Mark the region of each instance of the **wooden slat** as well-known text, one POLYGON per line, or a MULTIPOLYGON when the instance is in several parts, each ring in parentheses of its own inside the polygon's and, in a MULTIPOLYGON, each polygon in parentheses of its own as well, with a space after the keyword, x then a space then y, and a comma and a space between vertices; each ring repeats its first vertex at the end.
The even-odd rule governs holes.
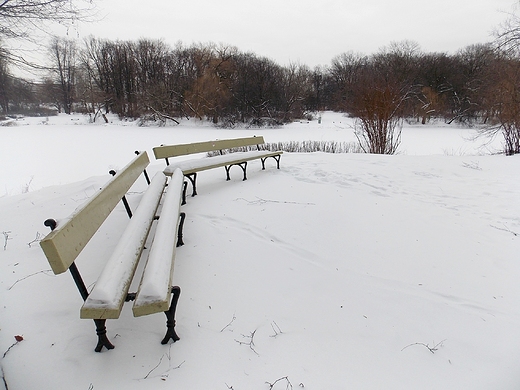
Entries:
POLYGON ((166 177, 162 172, 158 172, 145 192, 139 204, 111 256, 107 262, 96 283, 80 311, 80 318, 101 319, 115 319, 119 317, 122 308, 146 241, 166 184, 166 177))
POLYGON ((163 204, 160 217, 145 268, 143 272, 141 280, 133 307, 133 313, 135 317, 161 312, 167 311, 170 305, 172 282, 178 230, 179 226, 179 219, 182 196, 183 181, 184 183, 183 173, 178 169, 173 174, 163 199, 163 204))
POLYGON ((235 139, 219 140, 185 144, 160 146, 153 148, 153 151, 156 159, 166 158, 185 155, 228 149, 239 147, 256 145, 265 143, 262 136, 257 136, 255 137, 239 138, 235 139))
POLYGON ((114 208, 150 162, 146 152, 142 152, 111 179, 100 191, 62 223, 58 223, 57 228, 43 239, 40 244, 55 274, 60 274, 67 270, 114 208))

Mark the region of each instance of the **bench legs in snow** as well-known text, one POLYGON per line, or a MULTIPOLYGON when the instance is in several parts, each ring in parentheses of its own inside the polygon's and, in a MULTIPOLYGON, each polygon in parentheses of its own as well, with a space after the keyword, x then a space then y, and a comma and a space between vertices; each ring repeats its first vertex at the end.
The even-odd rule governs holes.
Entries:
POLYGON ((183 228, 186 215, 184 212, 181 212, 180 215, 180 219, 179 226, 177 234, 178 234, 177 240, 176 247, 179 247, 184 245, 183 238, 183 228))
POLYGON ((190 181, 192 185, 192 197, 196 196, 197 195, 196 186, 197 173, 196 172, 194 173, 185 175, 190 181))
POLYGON ((109 341, 107 336, 106 335, 107 331, 106 330, 106 325, 105 327, 106 320, 97 319, 93 319, 96 325, 96 333, 98 337, 98 342, 95 349, 95 352, 101 352, 102 348, 106 346, 107 350, 114 349, 114 345, 109 341))
MULTIPOLYGON (((163 345, 168 343, 171 339, 174 343, 180 339, 175 330, 175 313, 181 290, 179 286, 175 286, 171 288, 172 298, 169 310, 164 312, 167 318, 167 331, 161 342, 163 345)), ((106 333, 107 333, 105 324, 107 320, 95 319, 94 321, 96 325, 96 332, 98 336, 98 342, 95 349, 95 352, 101 352, 103 347, 107 347, 107 350, 114 349, 114 347, 107 338, 106 333)), ((126 300, 127 302, 135 300, 136 293, 128 293, 126 300)))
POLYGON ((277 169, 280 169, 280 165, 279 167, 281 155, 276 155, 274 156, 270 156, 263 158, 261 158, 262 166, 262 170, 265 170, 265 162, 267 159, 267 158, 271 157, 275 159, 277 164, 277 169))
POLYGON ((226 180, 229 181, 230 179, 229 171, 232 166, 236 165, 241 167, 243 171, 243 179, 244 181, 247 180, 246 174, 247 162, 241 162, 243 163, 239 163, 228 165, 230 166, 225 166, 227 176, 226 180))
POLYGON ((178 300, 180 295, 180 287, 174 286, 172 289, 172 294, 173 294, 169 310, 164 312, 167 318, 167 331, 165 336, 161 342, 163 345, 168 343, 170 339, 174 342, 180 340, 179 336, 175 333, 175 313, 177 305, 178 300))

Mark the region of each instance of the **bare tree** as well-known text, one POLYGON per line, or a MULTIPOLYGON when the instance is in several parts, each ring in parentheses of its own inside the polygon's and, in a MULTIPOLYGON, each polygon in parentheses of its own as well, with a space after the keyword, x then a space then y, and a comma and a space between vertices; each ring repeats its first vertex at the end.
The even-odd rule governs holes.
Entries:
POLYGON ((284 123, 289 122, 295 118, 302 118, 304 115, 306 110, 305 103, 306 98, 309 96, 312 83, 312 74, 309 68, 303 65, 295 64, 291 64, 281 70, 280 82, 280 92, 281 118, 284 123))
MULTIPOLYGON (((495 76, 494 85, 491 91, 491 100, 493 104, 493 110, 497 120, 498 124, 487 126, 484 130, 485 134, 494 136, 499 133, 503 135, 505 143, 505 154, 510 155, 520 153, 520 109, 518 104, 520 97, 520 16, 515 12, 511 12, 508 19, 495 32, 495 49, 502 57, 500 61, 496 61, 494 76, 495 76)), ((520 5, 519 1, 514 11, 517 11, 520 5)))
POLYGON ((9 95, 9 84, 11 83, 12 77, 9 72, 7 66, 7 62, 0 52, 0 111, 4 114, 8 113, 10 96, 9 95))
POLYGON ((364 55, 351 52, 347 53, 344 53, 336 57, 332 60, 332 64, 329 73, 333 86, 329 92, 332 95, 331 100, 331 108, 341 111, 345 111, 349 112, 349 105, 353 98, 355 86, 359 84, 359 79, 362 70, 366 68, 369 59, 364 55))
POLYGON ((401 130, 399 126, 402 117, 400 113, 401 108, 406 100, 410 96, 406 86, 402 87, 393 83, 384 80, 378 79, 376 75, 371 75, 368 71, 366 77, 362 77, 363 84, 359 86, 358 94, 353 105, 353 114, 358 118, 358 124, 356 128, 356 135, 364 152, 378 154, 395 154, 401 142, 401 130))
POLYGON ((517 55, 520 48, 520 16, 517 12, 520 6, 520 1, 516 1, 511 11, 507 13, 508 17, 493 33, 495 37, 495 44, 497 49, 502 52, 507 52, 507 54, 516 53, 517 55))
POLYGON ((389 50, 385 49, 370 58, 366 64, 358 70, 356 75, 353 79, 351 94, 352 98, 347 104, 347 109, 349 113, 358 119, 358 125, 356 129, 356 135, 363 150, 368 153, 381 154, 395 154, 401 142, 401 134, 400 123, 407 114, 407 105, 416 91, 415 79, 413 70, 416 66, 414 61, 416 49, 407 42, 401 46, 397 44, 391 46, 389 50))
POLYGON ((77 57, 77 50, 75 41, 67 39, 55 37, 52 41, 49 50, 50 56, 53 63, 52 70, 55 84, 59 86, 60 100, 66 114, 71 114, 72 106, 74 99, 74 91, 76 79, 77 57))
POLYGON ((508 155, 520 154, 520 60, 516 57, 511 58, 505 58, 495 66, 496 77, 493 88, 490 92, 489 98, 493 106, 494 115, 496 123, 491 124, 480 130, 482 134, 492 137, 501 134, 504 140, 504 152, 508 155))
POLYGON ((93 0, 0 0, 0 37, 5 38, 17 38, 30 39, 35 30, 45 30, 48 23, 62 23, 75 22, 88 20, 93 14, 94 7, 93 0))

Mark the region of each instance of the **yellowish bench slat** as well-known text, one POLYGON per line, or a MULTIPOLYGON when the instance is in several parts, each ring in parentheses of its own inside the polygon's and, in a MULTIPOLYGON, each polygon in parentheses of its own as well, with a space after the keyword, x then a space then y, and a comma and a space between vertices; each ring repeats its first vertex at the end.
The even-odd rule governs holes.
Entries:
POLYGON ((155 175, 140 202, 111 256, 107 262, 96 283, 82 307, 80 313, 80 318, 97 319, 115 319, 119 317, 137 266, 163 193, 168 178, 160 171, 155 175))
POLYGON ((184 179, 182 171, 178 169, 173 174, 171 179, 168 185, 168 189, 164 197, 161 213, 148 258, 141 280, 133 307, 133 313, 135 317, 161 312, 167 311, 170 305, 170 301, 176 248, 176 242, 179 225, 179 219, 184 179))
POLYGON ((66 271, 111 212, 149 163, 147 152, 142 152, 118 173, 95 195, 85 204, 71 215, 67 220, 59 222, 57 227, 39 243, 42 248, 55 274, 59 274, 66 271))
POLYGON ((262 136, 258 136, 256 137, 251 137, 232 139, 209 141, 187 144, 169 145, 154 147, 153 151, 156 159, 167 158, 172 157, 212 151, 236 148, 238 147, 263 144, 264 140, 262 136))

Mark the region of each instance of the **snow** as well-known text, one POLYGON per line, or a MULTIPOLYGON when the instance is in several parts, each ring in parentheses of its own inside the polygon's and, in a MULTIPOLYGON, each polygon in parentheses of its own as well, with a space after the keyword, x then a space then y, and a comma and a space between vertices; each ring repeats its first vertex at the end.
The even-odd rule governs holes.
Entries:
MULTIPOLYGON (((295 123, 280 129, 222 130, 192 120, 175 127, 140 127, 130 122, 90 125, 81 117, 50 117, 46 125, 34 123, 0 128, 2 133, 0 186, 6 190, 0 201, 0 229, 5 249, 0 248, 0 364, 9 389, 170 389, 270 389, 302 388, 309 389, 518 389, 520 385, 520 305, 520 263, 517 258, 520 228, 519 157, 489 154, 500 147, 500 139, 488 145, 482 139, 472 140, 474 130, 451 126, 404 126, 402 153, 393 157, 359 154, 283 153, 279 171, 269 159, 263 172, 259 160, 248 164, 248 180, 243 182, 240 170, 231 172, 231 181, 226 183, 224 168, 199 173, 197 195, 181 208, 187 215, 184 227, 184 245, 176 250, 174 283, 182 288, 176 316, 179 342, 163 346, 166 316, 159 314, 135 318, 126 304, 118 320, 107 320, 108 337, 117 348, 97 354, 93 351, 96 341, 94 322, 78 319, 82 301, 70 276, 53 274, 36 240, 49 232, 43 225, 45 218, 65 218, 109 180, 108 169, 126 165, 135 150, 151 150, 152 146, 263 134, 267 142, 307 139, 353 141, 352 121, 337 114, 324 113, 321 126, 316 121, 295 123)), ((129 222, 123 206, 119 204, 76 261, 87 286, 92 286, 129 222)), ((147 184, 141 179, 130 191, 128 201, 135 209, 147 184)), ((149 175, 164 170, 164 161, 151 161, 149 175)))

